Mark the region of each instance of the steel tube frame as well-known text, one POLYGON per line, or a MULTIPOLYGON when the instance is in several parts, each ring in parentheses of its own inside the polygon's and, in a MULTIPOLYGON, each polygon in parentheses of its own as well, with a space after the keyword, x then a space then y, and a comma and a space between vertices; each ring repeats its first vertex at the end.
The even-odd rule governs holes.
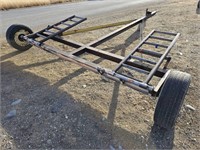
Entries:
POLYGON ((157 69, 159 68, 162 63, 164 59, 168 54, 172 48, 175 44, 180 35, 180 33, 178 33, 175 37, 171 44, 170 44, 165 52, 161 57, 155 66, 151 71, 150 73, 144 82, 148 84, 152 78, 157 69))
MULTIPOLYGON (((141 63, 142 62, 134 61, 135 62, 129 61, 123 62, 124 59, 125 61, 125 57, 124 57, 111 53, 95 48, 97 46, 122 33, 131 28, 139 24, 144 22, 148 19, 156 14, 156 11, 154 11, 145 16, 130 23, 121 28, 110 33, 86 45, 70 40, 66 40, 61 37, 57 36, 51 37, 51 39, 55 41, 72 47, 77 48, 77 49, 71 52, 66 52, 55 48, 50 46, 45 43, 41 43, 37 41, 32 37, 28 36, 23 36, 23 39, 27 41, 28 43, 46 51, 55 55, 63 59, 74 63, 96 73, 98 73, 108 78, 116 81, 120 81, 124 84, 136 90, 146 94, 150 94, 155 95, 154 87, 153 86, 148 84, 151 79, 154 75, 161 78, 166 74, 167 70, 165 69, 159 69, 159 67, 165 58, 166 59, 168 60, 168 56, 167 56, 170 50, 175 43, 175 42, 178 37, 175 38, 172 43, 168 48, 166 52, 161 56, 160 60, 156 65, 155 67, 141 63), (119 63, 121 66, 124 62, 124 65, 136 68, 140 71, 147 74, 149 71, 148 77, 145 81, 145 82, 140 81, 136 79, 133 79, 117 72, 106 68, 104 68, 99 65, 81 58, 77 57, 85 52, 98 56, 102 58, 110 60, 114 62, 119 63)), ((144 52, 147 54, 155 57, 159 57, 160 54, 155 52, 144 52)), ((40 32, 42 36, 49 36, 45 33, 42 33, 40 32)), ((149 37, 148 35, 143 41, 149 37)), ((119 66, 115 69, 118 70, 119 66)), ((158 88, 158 84, 156 87, 158 88)))
MULTIPOLYGON (((66 40, 59 38, 55 37, 54 39, 53 37, 53 40, 73 47, 76 48, 84 47, 85 46, 85 50, 86 50, 85 52, 98 56, 102 58, 110 60, 117 63, 119 63, 125 58, 122 56, 118 55, 108 52, 98 49, 93 47, 87 46, 81 43, 76 42, 71 40, 66 40)), ((150 72, 153 68, 154 67, 149 66, 139 62, 135 62, 127 61, 126 65, 132 65, 130 66, 136 67, 140 69, 142 69, 150 72)), ((159 69, 155 72, 155 76, 160 77, 161 77, 167 72, 164 70, 159 69)), ((157 57, 156 53, 154 56, 157 57)))
POLYGON ((153 87, 154 86, 149 86, 146 84, 145 83, 145 87, 143 83, 142 83, 138 81, 129 79, 116 74, 111 70, 109 69, 103 68, 97 64, 91 62, 76 56, 70 54, 64 51, 59 50, 46 44, 41 45, 37 42, 33 40, 26 37, 24 37, 25 40, 32 45, 44 50, 49 53, 53 54, 64 60, 74 63, 95 73, 101 74, 102 75, 112 80, 121 82, 125 85, 136 90, 145 94, 149 94, 151 89, 152 93, 153 87))
MULTIPOLYGON (((140 48, 143 43, 149 38, 154 31, 154 30, 150 33, 149 34, 149 35, 142 40, 138 45, 139 46, 135 47, 131 54, 133 55, 138 49, 139 48, 140 48)), ((116 67, 115 72, 117 72, 119 70, 123 63, 127 61, 127 58, 128 60, 130 56, 127 56, 124 60, 120 62, 120 64, 116 67)))
MULTIPOLYGON (((87 46, 96 47, 101 44, 107 41, 112 38, 113 38, 118 35, 135 26, 143 22, 144 21, 145 21, 153 16, 157 13, 155 10, 154 12, 150 12, 152 13, 145 16, 130 23, 110 33, 100 38, 95 41, 91 42, 92 43, 87 44, 87 46)), ((70 54, 72 54, 77 56, 84 53, 86 49, 84 48, 86 47, 82 47, 80 48, 75 51, 70 54)))

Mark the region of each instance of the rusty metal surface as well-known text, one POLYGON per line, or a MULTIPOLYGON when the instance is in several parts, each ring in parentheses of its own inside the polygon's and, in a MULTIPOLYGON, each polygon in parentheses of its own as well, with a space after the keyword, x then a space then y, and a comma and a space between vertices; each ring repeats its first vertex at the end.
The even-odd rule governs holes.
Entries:
MULTIPOLYGON (((61 29, 57 28, 57 25, 66 23, 64 22, 70 18, 68 18, 64 21, 59 22, 40 31, 28 36, 24 36, 23 39, 27 41, 28 43, 46 51, 55 55, 67 61, 69 61, 85 68, 91 71, 102 75, 110 79, 115 81, 119 81, 128 86, 136 90, 146 94, 154 94, 159 91, 158 89, 162 80, 163 83, 163 75, 164 77, 168 69, 161 69, 158 67, 162 64, 163 60, 167 60, 167 64, 172 59, 167 55, 175 43, 179 35, 179 34, 163 32, 153 30, 147 37, 143 39, 137 47, 126 57, 121 56, 98 49, 96 47, 101 44, 111 39, 120 34, 137 25, 144 24, 150 18, 156 14, 156 11, 152 12, 147 11, 145 16, 133 21, 122 27, 88 44, 84 44, 70 40, 65 40, 60 36, 68 29, 61 29), (80 58, 80 55, 86 53, 92 54, 113 62, 119 63, 115 70, 108 69, 87 60, 80 58), (147 74, 147 77, 145 81, 141 81, 139 80, 117 72, 121 67, 125 67, 138 72, 141 73, 147 74), (45 42, 50 39, 60 43, 76 48, 76 50, 69 52, 57 49, 45 43, 45 42), (160 53, 149 50, 142 49, 141 46, 145 44, 149 44, 154 46, 167 48, 164 54, 160 53), (135 56, 134 55, 135 52, 145 54, 153 57, 160 58, 158 62, 153 61, 135 56), (170 46, 162 46, 161 44, 146 42, 149 38, 171 42, 170 46), (162 79, 157 86, 156 91, 154 91, 154 86, 148 84, 154 75, 162 79), (175 38, 171 39, 161 37, 153 36, 155 32, 162 34, 166 34, 175 36, 175 38), (59 30, 55 33, 46 32, 52 28, 59 30), (135 59, 139 61, 131 61, 128 59, 135 59), (38 37, 43 38, 43 40, 37 40, 38 37), (145 62, 151 64, 151 65, 146 64, 141 62, 145 62)), ((78 23, 76 21, 70 28, 80 23, 87 19, 78 17, 81 19, 78 23)), ((73 15, 70 19, 74 17, 73 15)), ((141 30, 143 30, 144 26, 143 27, 141 30)))

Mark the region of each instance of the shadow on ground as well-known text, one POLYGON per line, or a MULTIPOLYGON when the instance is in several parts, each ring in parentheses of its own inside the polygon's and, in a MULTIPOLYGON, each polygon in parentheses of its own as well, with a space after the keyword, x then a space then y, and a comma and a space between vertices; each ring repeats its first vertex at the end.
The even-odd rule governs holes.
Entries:
POLYGON ((3 61, 7 59, 11 58, 22 53, 21 51, 15 51, 10 53, 9 53, 0 57, 0 60, 3 61))
MULTIPOLYGON (((95 110, 89 105, 76 101, 65 91, 60 90, 59 87, 76 77, 85 72, 85 69, 79 69, 60 80, 52 86, 47 79, 38 76, 29 72, 23 71, 25 69, 59 61, 59 59, 28 65, 18 66, 10 61, 6 61, 5 60, 21 53, 17 52, 13 52, 1 57, 2 61, 1 66, 2 85, 1 97, 2 95, 1 103, 2 107, 1 112, 2 116, 1 120, 2 126, 13 139, 13 140, 17 149, 50 149, 54 148, 59 149, 106 149, 110 148, 111 149, 115 148, 120 149, 120 145, 126 149, 173 149, 173 143, 174 131, 166 131, 154 125, 149 132, 147 137, 143 138, 139 135, 128 131, 115 125, 114 123, 118 99, 120 84, 118 83, 114 83, 112 97, 107 118, 104 118, 99 110, 95 110), (18 111, 15 117, 8 119, 5 118, 6 114, 12 110, 18 111), (11 104, 16 98, 22 100, 20 104, 13 106, 11 104)), ((124 44, 119 45, 113 48, 105 49, 106 50, 111 50, 112 54, 122 49, 121 53, 124 57, 126 48, 137 38, 139 33, 136 32, 126 39, 124 44)), ((96 59, 94 63, 100 63, 103 59, 96 59)))
POLYGON ((47 79, 37 76, 29 72, 22 71, 24 67, 17 66, 13 62, 8 61, 1 64, 2 86, 2 92, 1 94, 2 98, 1 105, 2 103, 1 115, 5 116, 10 110, 16 109, 17 113, 15 117, 8 119, 4 117, 1 120, 3 128, 13 137, 16 147, 21 149, 36 148, 44 149, 49 148, 64 149, 84 149, 109 148, 110 144, 117 148, 120 144, 126 148, 136 148, 143 149, 148 147, 167 148, 173 148, 173 132, 169 132, 172 134, 167 134, 153 126, 148 138, 148 141, 144 142, 138 134, 129 132, 113 124, 114 121, 120 83, 114 83, 114 87, 113 94, 107 119, 103 119, 101 112, 92 108, 88 105, 75 101, 67 92, 59 90, 57 85, 50 85, 47 79), (22 102, 16 106, 11 106, 11 104, 15 98, 22 99, 22 102))
POLYGON ((74 101, 72 97, 67 93, 60 90, 56 86, 51 86, 47 80, 28 72, 23 71, 20 67, 10 62, 5 62, 1 64, 2 66, 2 104, 2 116, 5 116, 8 110, 17 109, 17 116, 9 119, 2 117, 2 125, 11 136, 13 136, 16 146, 21 149, 36 148, 46 149, 47 148, 68 148, 72 149, 82 148, 86 149, 91 148, 108 148, 112 141, 112 129, 116 130, 119 134, 128 136, 131 139, 135 139, 139 136, 130 133, 125 130, 115 127, 114 128, 110 127, 107 121, 102 119, 101 112, 93 109, 88 105, 74 101), (22 102, 16 107, 11 106, 12 100, 17 98, 22 99, 22 102))

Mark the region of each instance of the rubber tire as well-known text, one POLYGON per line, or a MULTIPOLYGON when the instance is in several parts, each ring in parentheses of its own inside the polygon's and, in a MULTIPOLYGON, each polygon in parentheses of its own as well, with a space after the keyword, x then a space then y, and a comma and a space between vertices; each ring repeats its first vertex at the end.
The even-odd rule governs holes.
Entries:
POLYGON ((191 77, 190 74, 178 71, 172 70, 169 74, 165 81, 158 97, 156 106, 154 114, 154 123, 162 128, 164 128, 168 130, 173 128, 175 124, 176 120, 182 105, 186 94, 188 90, 191 81, 191 77))
POLYGON ((197 5, 196 13, 199 14, 200 14, 200 0, 199 1, 197 5))
POLYGON ((7 41, 9 44, 10 45, 14 48, 21 51, 25 51, 31 48, 33 46, 29 44, 24 41, 25 42, 21 41, 18 37, 18 41, 19 39, 20 41, 21 42, 25 45, 21 45, 18 43, 17 42, 15 38, 16 34, 20 34, 21 31, 25 31, 27 33, 22 35, 27 35, 33 33, 33 31, 29 28, 28 27, 23 25, 14 24, 12 25, 7 29, 6 33, 6 37, 7 41))

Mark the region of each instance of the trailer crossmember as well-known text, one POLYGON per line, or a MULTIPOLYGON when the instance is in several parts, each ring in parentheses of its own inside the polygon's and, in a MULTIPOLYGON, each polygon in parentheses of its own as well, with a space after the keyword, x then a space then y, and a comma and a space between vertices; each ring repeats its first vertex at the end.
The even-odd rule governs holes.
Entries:
POLYGON ((80 43, 70 40, 64 40, 61 36, 65 31, 77 25, 86 20, 86 18, 79 17, 74 15, 66 19, 52 25, 50 25, 46 28, 34 33, 27 35, 28 36, 21 35, 21 38, 26 41, 31 45, 37 46, 37 47, 64 59, 71 62, 75 63, 83 67, 96 73, 99 73, 104 76, 113 80, 121 81, 124 84, 134 89, 144 93, 154 95, 155 93, 153 85, 148 84, 153 76, 158 76, 156 77, 162 78, 167 70, 158 68, 166 58, 167 63, 172 59, 167 55, 175 43, 179 35, 180 34, 169 33, 165 33, 158 31, 153 30, 147 37, 143 39, 137 47, 126 57, 121 56, 108 52, 96 48, 96 47, 135 26, 140 25, 144 26, 145 22, 150 18, 156 14, 156 11, 152 12, 147 11, 145 16, 135 20, 120 28, 88 44, 84 44, 80 43), (92 54, 119 64, 115 70, 104 68, 92 62, 87 61, 79 57, 85 53, 92 54), (118 72, 118 70, 123 67, 148 75, 147 80, 143 81, 124 75, 118 72), (50 40, 50 39, 77 49, 75 51, 69 52, 57 49, 45 43, 46 41, 50 40), (164 54, 155 52, 151 50, 147 50, 141 48, 143 44, 147 44, 158 47, 167 48, 164 54), (133 55, 136 52, 159 58, 160 58, 159 62, 156 62, 133 55), (156 43, 151 43, 146 41, 150 38, 160 40, 164 40, 172 43, 169 45, 163 45, 156 43), (157 33, 167 34, 175 36, 175 38, 170 40, 166 38, 162 37, 157 37, 153 35, 157 33), (144 61, 152 65, 150 65, 143 63, 144 61), (136 60, 140 61, 131 61, 131 59, 136 60))
MULTIPOLYGON (((147 20, 156 14, 156 11, 150 12, 147 8, 145 16, 128 23, 128 24, 88 44, 84 44, 61 37, 66 34, 68 30, 86 20, 86 18, 80 17, 74 15, 47 27, 37 32, 33 33, 31 29, 22 25, 13 25, 9 27, 6 33, 6 37, 9 44, 15 48, 22 51, 30 49, 33 45, 45 51, 55 55, 62 59, 76 64, 112 80, 118 81, 131 88, 143 93, 158 97, 158 101, 155 109, 154 118, 155 123, 164 128, 172 128, 174 125, 190 83, 190 76, 189 74, 177 71, 168 70, 167 67, 171 59, 169 53, 175 44, 181 33, 173 33, 154 30, 149 33, 126 57, 122 56, 96 48, 101 44, 117 36, 131 28, 135 27, 137 24, 139 27, 135 33, 139 31, 141 36, 147 20), (84 54, 91 54, 118 64, 114 68, 116 69, 105 68, 100 65, 82 58, 80 56, 84 54), (70 46, 76 49, 70 52, 53 47, 46 42, 51 40, 70 46), (159 80, 157 85, 153 85, 152 78, 156 76, 159 80), (133 72, 134 76, 131 73, 127 74, 123 70, 133 72), (145 77, 142 79, 137 77, 138 74, 145 77)), ((140 39, 139 35, 136 39, 140 39)))

